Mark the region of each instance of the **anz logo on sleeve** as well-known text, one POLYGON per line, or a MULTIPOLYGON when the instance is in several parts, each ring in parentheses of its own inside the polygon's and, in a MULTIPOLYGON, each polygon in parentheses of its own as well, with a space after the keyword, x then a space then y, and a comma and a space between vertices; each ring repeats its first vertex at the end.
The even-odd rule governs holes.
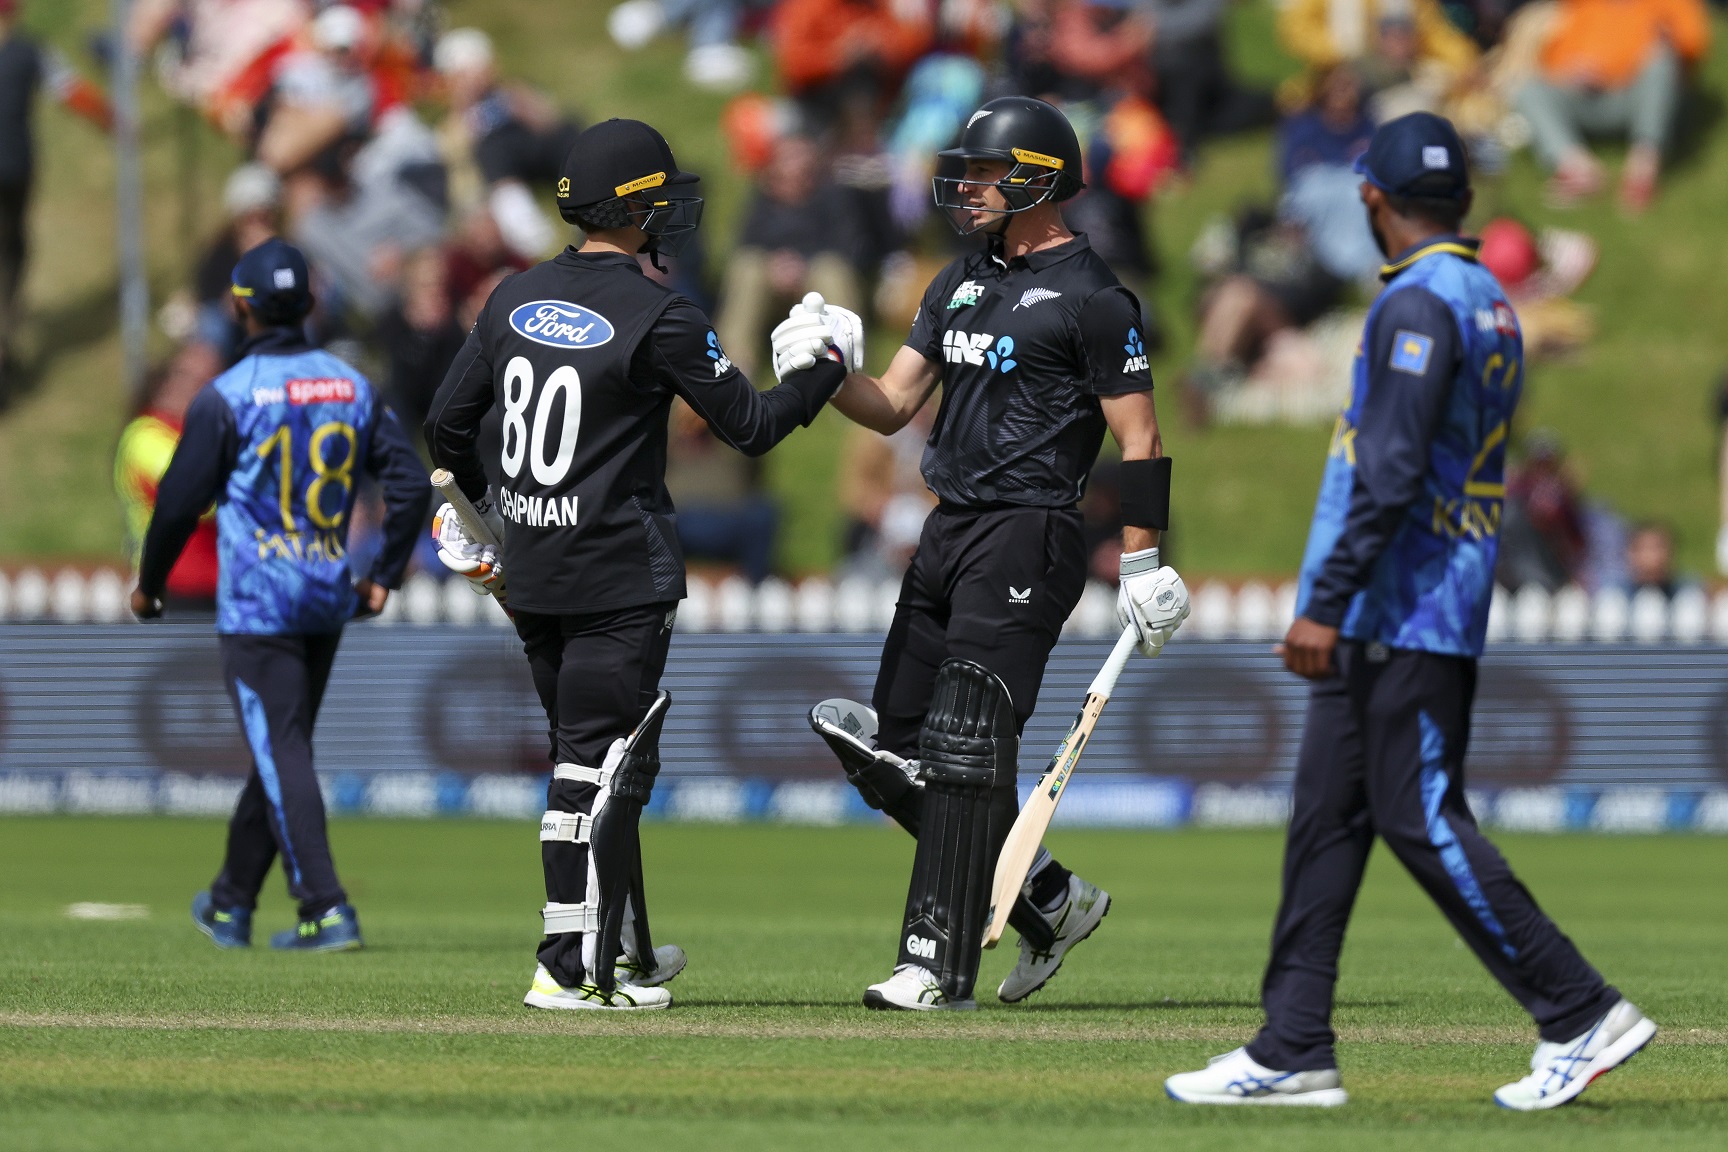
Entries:
POLYGON ((1015 346, 1014 338, 1005 335, 999 338, 989 334, 971 334, 951 328, 943 333, 943 357, 947 363, 983 366, 1005 373, 1012 372, 1018 363, 1013 357, 1015 346))
POLYGON ((509 323, 516 332, 527 339, 549 347, 572 349, 586 349, 598 347, 611 341, 616 333, 612 325, 604 316, 582 306, 563 301, 541 300, 522 304, 509 313, 509 323))

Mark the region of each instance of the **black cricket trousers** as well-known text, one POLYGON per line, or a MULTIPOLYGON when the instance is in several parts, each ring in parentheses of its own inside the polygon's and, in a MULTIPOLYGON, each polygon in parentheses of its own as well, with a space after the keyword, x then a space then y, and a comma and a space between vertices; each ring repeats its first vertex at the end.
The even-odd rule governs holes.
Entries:
MULTIPOLYGON (((997 675, 1009 689, 1019 734, 1034 711, 1048 659, 1066 621, 1085 589, 1086 555, 1081 515, 1077 510, 1019 507, 985 510, 956 509, 943 504, 929 514, 905 578, 882 655, 872 700, 879 719, 877 747, 909 759, 918 756, 919 735, 940 666, 950 657, 973 661, 997 675)), ((1016 780, 998 780, 991 801, 989 861, 995 862, 1018 811, 1016 780)), ((1031 897, 1042 908, 1068 887, 1070 872, 1054 860, 1033 878, 1031 897)))
POLYGON ((1475 660, 1345 641, 1336 650, 1338 674, 1313 686, 1299 755, 1283 870, 1282 895, 1262 990, 1266 1023, 1247 1051, 1259 1064, 1287 1072, 1336 1067, 1330 1018, 1343 938, 1374 838, 1378 834, 1497 980, 1533 1016, 1545 1041, 1572 1040, 1608 1011, 1620 998, 1539 907, 1492 843, 1480 832, 1466 802, 1463 770, 1477 670, 1475 660))
POLYGON ((312 734, 341 637, 335 635, 223 635, 219 636, 225 682, 254 761, 230 824, 223 868, 211 886, 212 901, 219 907, 255 908, 260 888, 279 851, 291 894, 298 902, 300 919, 313 919, 348 899, 337 877, 328 842, 325 808, 313 765, 312 734))
MULTIPOLYGON (((548 720, 551 762, 601 768, 611 743, 630 734, 656 698, 668 655, 677 604, 663 603, 586 615, 549 615, 517 610, 513 620, 528 660, 534 684, 548 720)), ((588 845, 550 841, 540 844, 547 900, 562 903, 582 903, 587 895, 588 845)), ((573 987, 585 982, 580 933, 543 936, 537 958, 563 987, 573 987)), ((595 784, 553 779, 548 788, 549 811, 591 813, 599 791, 595 784)))
POLYGON ((1012 508, 978 511, 943 506, 930 513, 902 586, 895 615, 883 650, 872 702, 879 719, 878 747, 904 757, 916 757, 919 734, 941 663, 952 657, 974 661, 1000 677, 1010 692, 1019 730, 1034 711, 1048 658, 1085 586, 1086 558, 1081 514, 1074 509, 1012 508))

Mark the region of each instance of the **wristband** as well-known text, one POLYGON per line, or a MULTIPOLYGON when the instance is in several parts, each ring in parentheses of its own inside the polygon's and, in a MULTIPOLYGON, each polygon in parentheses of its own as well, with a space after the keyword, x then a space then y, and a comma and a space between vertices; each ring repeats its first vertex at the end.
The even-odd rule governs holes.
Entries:
POLYGON ((1166 456, 1157 459, 1124 461, 1120 467, 1122 523, 1126 526, 1162 531, 1168 528, 1172 459, 1166 456))
POLYGON ((1122 579, 1157 570, 1160 566, 1160 553, 1157 547, 1122 554, 1120 561, 1119 574, 1122 579))

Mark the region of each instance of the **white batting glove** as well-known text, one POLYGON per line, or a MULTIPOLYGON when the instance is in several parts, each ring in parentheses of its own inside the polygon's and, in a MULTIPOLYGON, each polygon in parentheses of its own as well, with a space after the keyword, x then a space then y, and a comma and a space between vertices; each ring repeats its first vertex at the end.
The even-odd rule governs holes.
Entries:
MULTIPOLYGON (((432 531, 437 544, 437 557, 448 569, 466 578, 477 594, 493 594, 503 599, 506 587, 496 548, 474 539, 452 505, 446 501, 434 516, 432 531)), ((491 499, 483 499, 476 503, 476 509, 497 538, 503 538, 503 521, 491 499)))
POLYGON ((1154 658, 1190 613, 1189 592, 1175 569, 1160 567, 1158 548, 1122 554, 1120 565, 1120 581, 1117 604, 1117 620, 1120 628, 1134 627, 1138 637, 1137 647, 1142 654, 1154 658))
POLYGON ((830 343, 841 355, 844 366, 848 372, 863 372, 865 350, 865 338, 864 327, 860 316, 851 310, 835 305, 823 303, 820 294, 810 292, 804 300, 807 309, 813 297, 827 321, 830 343))
POLYGON ((784 379, 786 375, 812 367, 818 359, 828 354, 830 339, 828 319, 823 316, 820 296, 812 293, 816 300, 816 308, 807 307, 811 296, 792 308, 787 319, 779 324, 771 334, 773 365, 777 381, 784 379))

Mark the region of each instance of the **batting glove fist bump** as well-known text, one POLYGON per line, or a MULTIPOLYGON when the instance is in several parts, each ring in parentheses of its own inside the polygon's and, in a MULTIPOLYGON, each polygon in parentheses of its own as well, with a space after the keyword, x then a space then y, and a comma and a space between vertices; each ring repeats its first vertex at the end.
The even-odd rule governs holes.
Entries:
MULTIPOLYGON (((474 539, 452 505, 446 501, 434 515, 432 530, 437 546, 437 558, 449 569, 467 579, 475 592, 502 596, 505 590, 504 576, 495 547, 474 539)), ((496 538, 503 539, 503 522, 495 505, 488 497, 476 502, 475 507, 496 538)))
POLYGON ((812 367, 818 359, 827 356, 830 342, 828 319, 822 315, 819 295, 817 309, 811 310, 804 304, 794 305, 787 319, 781 322, 771 334, 774 371, 777 380, 782 380, 791 373, 812 367))
POLYGON ((1156 656, 1190 613, 1190 598, 1186 586, 1174 569, 1161 567, 1157 548, 1122 554, 1120 565, 1120 581, 1117 604, 1118 627, 1136 629, 1138 651, 1147 656, 1156 656))
POLYGON ((839 353, 843 364, 848 372, 862 372, 864 363, 865 341, 864 328, 861 318, 857 313, 836 305, 821 303, 821 297, 814 292, 805 298, 807 307, 812 296, 816 299, 828 324, 830 346, 839 353))
POLYGON ((849 372, 862 371, 865 347, 864 329, 861 318, 851 310, 827 304, 819 293, 810 292, 790 312, 788 318, 775 328, 771 336, 776 380, 783 380, 788 373, 809 368, 824 356, 835 359, 849 372))

